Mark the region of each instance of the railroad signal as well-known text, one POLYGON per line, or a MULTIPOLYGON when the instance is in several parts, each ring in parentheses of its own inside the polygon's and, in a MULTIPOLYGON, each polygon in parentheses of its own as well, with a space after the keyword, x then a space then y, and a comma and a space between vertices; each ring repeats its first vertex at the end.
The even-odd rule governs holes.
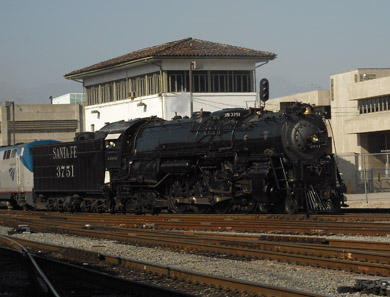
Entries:
POLYGON ((267 79, 266 78, 262 78, 260 82, 260 100, 264 102, 266 102, 269 98, 269 83, 267 79))

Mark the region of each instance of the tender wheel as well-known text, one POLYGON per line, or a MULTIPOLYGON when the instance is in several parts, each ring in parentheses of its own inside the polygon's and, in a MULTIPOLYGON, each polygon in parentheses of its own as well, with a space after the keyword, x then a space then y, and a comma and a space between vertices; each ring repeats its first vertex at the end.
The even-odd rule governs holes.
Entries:
POLYGON ((99 211, 98 204, 99 203, 95 200, 94 199, 91 205, 91 212, 98 213, 99 211))
POLYGON ((87 212, 89 209, 86 201, 84 199, 82 202, 81 200, 80 207, 80 211, 83 212, 87 212))
POLYGON ((294 214, 298 212, 299 208, 298 203, 298 201, 292 197, 288 197, 290 196, 286 197, 285 202, 284 204, 286 213, 290 214, 294 214))

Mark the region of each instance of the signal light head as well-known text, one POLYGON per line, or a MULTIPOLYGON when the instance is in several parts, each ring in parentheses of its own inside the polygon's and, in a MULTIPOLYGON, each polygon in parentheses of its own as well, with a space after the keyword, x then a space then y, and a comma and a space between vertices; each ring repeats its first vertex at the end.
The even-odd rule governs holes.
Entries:
POLYGON ((260 100, 264 102, 266 102, 269 98, 269 83, 267 79, 265 78, 264 78, 260 80, 260 100))

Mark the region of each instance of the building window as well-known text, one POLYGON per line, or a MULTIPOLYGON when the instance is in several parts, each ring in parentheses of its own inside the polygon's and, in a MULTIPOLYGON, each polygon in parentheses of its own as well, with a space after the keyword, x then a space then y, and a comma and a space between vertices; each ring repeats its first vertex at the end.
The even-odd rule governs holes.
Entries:
POLYGON ((124 79, 125 80, 121 80, 113 82, 113 83, 115 90, 115 91, 112 102, 113 101, 115 101, 127 98, 127 95, 128 93, 126 80, 124 79))
MULTIPOLYGON (((193 83, 193 92, 250 92, 254 90, 251 84, 251 71, 192 71, 193 83)), ((189 92, 189 71, 168 71, 167 76, 168 92, 189 92)))
POLYGON ((168 91, 169 92, 174 92, 172 93, 180 92, 184 92, 189 91, 189 81, 188 79, 189 75, 189 71, 168 71, 167 75, 168 91))
MULTIPOLYGON (((87 105, 92 105, 126 99, 162 93, 161 76, 159 72, 155 72, 147 74, 90 86, 86 86, 86 91, 87 105)), ((192 92, 253 92, 254 88, 253 83, 253 71, 212 71, 194 70, 192 73, 192 92)), ((163 89, 173 93, 185 92, 189 92, 189 71, 167 71, 167 80, 163 89)))
POLYGON ((382 96, 373 98, 363 99, 358 101, 358 106, 359 114, 363 114, 377 112, 386 111, 390 110, 390 95, 386 95, 388 96, 382 96))
POLYGON ((242 71, 235 71, 232 73, 233 79, 233 83, 234 83, 232 92, 248 92, 250 88, 249 87, 249 73, 246 73, 242 71))
POLYGON ((161 93, 160 92, 160 75, 156 73, 147 76, 148 88, 148 95, 157 94, 161 93))
POLYGON ((331 101, 334 101, 334 79, 331 79, 330 84, 330 91, 331 101))
POLYGON ((15 158, 16 154, 16 150, 8 150, 6 151, 5 151, 3 156, 3 160, 12 159, 10 158, 15 158))
POLYGON ((212 88, 212 92, 228 92, 228 83, 227 85, 228 76, 226 71, 223 72, 213 71, 211 73, 212 88))
POLYGON ((96 85, 86 87, 87 105, 92 105, 115 101, 129 98, 130 94, 134 94, 134 97, 137 97, 161 93, 160 92, 160 73, 151 73, 143 75, 129 78, 130 79, 123 79, 96 85))
POLYGON ((192 72, 193 80, 193 92, 208 92, 208 75, 207 71, 194 71, 192 72))
POLYGON ((211 71, 211 77, 212 85, 211 92, 249 92, 253 91, 250 81, 250 71, 211 71))
POLYGON ((363 73, 365 74, 360 74, 360 81, 362 81, 374 79, 376 78, 376 74, 371 74, 363 73))

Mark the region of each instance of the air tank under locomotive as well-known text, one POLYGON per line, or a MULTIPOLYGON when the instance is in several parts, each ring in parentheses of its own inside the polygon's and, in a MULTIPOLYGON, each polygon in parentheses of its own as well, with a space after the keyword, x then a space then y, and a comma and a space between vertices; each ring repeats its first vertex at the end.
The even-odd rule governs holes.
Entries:
MULTIPOLYGON (((312 106, 297 103, 282 113, 267 112, 262 109, 227 109, 211 113, 202 111, 189 118, 175 117, 171 122, 154 117, 109 124, 96 133, 81 134, 72 143, 63 143, 58 147, 68 147, 68 158, 54 160, 50 154, 51 146, 46 146, 52 167, 52 172, 45 166, 46 173, 41 172, 37 163, 37 179, 44 177, 55 185, 57 191, 41 182, 35 189, 41 200, 47 202, 50 198, 58 205, 68 205, 69 209, 125 211, 130 212, 156 212, 166 210, 177 213, 189 212, 203 213, 212 211, 217 212, 285 211, 292 214, 301 211, 329 212, 338 211, 344 200, 344 187, 333 156, 327 153, 329 144, 327 130, 321 116, 315 114, 312 106), (95 183, 90 188, 76 183, 77 189, 69 192, 65 185, 71 184, 71 179, 78 180, 86 173, 96 175, 95 183), (64 168, 70 168, 72 172, 56 172, 58 160, 64 168), (92 163, 81 162, 82 150, 86 158, 93 159, 92 163), (62 189, 66 189, 66 198, 59 198, 64 195, 62 189)), ((33 154, 39 154, 39 148, 35 148, 33 154)))

